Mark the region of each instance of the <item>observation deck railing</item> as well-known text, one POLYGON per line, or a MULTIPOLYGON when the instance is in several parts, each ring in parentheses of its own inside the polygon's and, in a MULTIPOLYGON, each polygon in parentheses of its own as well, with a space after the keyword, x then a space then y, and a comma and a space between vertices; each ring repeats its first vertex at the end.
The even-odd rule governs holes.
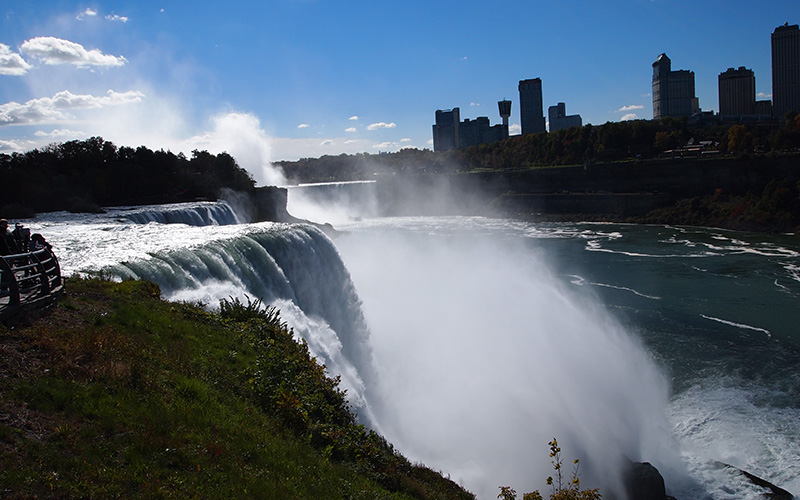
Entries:
POLYGON ((63 281, 59 264, 55 255, 49 247, 29 252, 10 255, 0 256, 0 321, 5 323, 21 312, 45 307, 56 301, 63 293, 63 281))

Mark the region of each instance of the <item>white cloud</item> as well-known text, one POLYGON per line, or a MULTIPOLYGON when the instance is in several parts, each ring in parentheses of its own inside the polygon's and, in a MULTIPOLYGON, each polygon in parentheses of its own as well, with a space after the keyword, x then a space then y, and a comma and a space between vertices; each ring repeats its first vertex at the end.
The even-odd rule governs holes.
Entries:
POLYGON ((302 123, 297 126, 298 130, 299 129, 309 128, 310 126, 311 125, 304 123, 302 123))
POLYGON ((355 121, 359 119, 360 118, 356 115, 354 115, 350 117, 349 116, 348 120, 353 121, 355 121))
POLYGON ((347 132, 352 133, 357 131, 358 130, 354 127, 350 127, 346 129, 345 128, 345 132, 347 132))
POLYGON ((349 139, 345 141, 344 144, 351 144, 356 143, 356 141, 352 139, 349 139))
POLYGON ((411 139, 409 138, 403 138, 399 141, 402 143, 411 142, 411 139))
POLYGON ((80 44, 66 40, 53 37, 36 37, 24 42, 20 48, 21 52, 39 59, 48 65, 71 64, 81 67, 94 66, 122 66, 128 61, 122 56, 118 57, 104 54, 98 49, 87 50, 80 44))
POLYGON ((374 123, 369 125, 366 129, 371 131, 383 128, 395 128, 396 124, 393 122, 388 123, 382 122, 377 122, 379 123, 374 123))
POLYGON ((638 115, 635 113, 629 113, 622 116, 621 121, 625 121, 634 120, 638 119, 638 115))
POLYGON ((0 43, 0 74, 5 75, 19 76, 24 74, 32 67, 18 54, 12 52, 10 47, 4 44, 0 43))
POLYGON ((88 18, 96 16, 98 12, 97 11, 90 8, 87 8, 86 10, 80 13, 76 16, 76 19, 81 21, 88 18))
POLYGON ((320 146, 328 146, 333 145, 335 144, 333 140, 329 139, 325 139, 327 140, 323 140, 320 144, 320 146))
POLYGON ((617 110, 617 112, 624 112, 642 109, 644 109, 644 106, 640 105, 626 105, 617 110))
POLYGON ((378 144, 374 144, 372 147, 376 149, 390 149, 399 147, 399 144, 394 142, 388 141, 383 142, 378 144))
POLYGON ((512 135, 516 135, 521 134, 521 125, 517 123, 516 123, 509 125, 509 134, 512 135))
POLYGON ((0 151, 7 152, 15 152, 26 151, 30 150, 35 149, 36 145, 33 141, 21 140, 4 140, 0 139, 0 151))
POLYGON ((470 105, 471 107, 480 106, 480 103, 470 102, 470 105))
POLYGON ((107 15, 106 14, 105 19, 111 21, 116 21, 120 22, 125 23, 129 20, 129 18, 125 16, 121 16, 114 14, 112 15, 107 15))
POLYGON ((759 92, 757 95, 757 97, 764 99, 770 99, 772 98, 772 94, 768 94, 763 92, 759 92))
POLYGON ((80 131, 75 131, 67 129, 56 129, 49 132, 37 131, 33 134, 37 137, 48 138, 63 138, 68 137, 72 138, 85 137, 89 135, 84 132, 80 131))
POLYGON ((94 96, 89 94, 77 95, 67 91, 58 92, 52 97, 47 97, 30 100, 23 104, 12 102, 0 105, 0 125, 17 125, 30 124, 53 123, 71 119, 70 111, 102 108, 110 106, 117 106, 137 103, 141 102, 144 95, 139 91, 117 92, 109 90, 106 96, 94 96))

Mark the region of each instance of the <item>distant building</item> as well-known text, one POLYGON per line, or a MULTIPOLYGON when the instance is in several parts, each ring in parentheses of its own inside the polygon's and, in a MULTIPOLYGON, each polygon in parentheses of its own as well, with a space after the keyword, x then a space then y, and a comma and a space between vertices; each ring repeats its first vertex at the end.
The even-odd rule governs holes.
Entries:
POLYGON ((473 120, 467 119, 460 121, 460 108, 449 110, 437 110, 435 117, 436 121, 433 128, 434 151, 441 151, 457 149, 477 145, 490 143, 508 138, 508 119, 511 105, 511 101, 499 101, 498 105, 504 124, 491 126, 488 117, 479 117, 473 120))
POLYGON ((550 133, 561 129, 567 129, 573 127, 582 127, 582 119, 580 115, 566 115, 565 103, 562 102, 548 108, 549 126, 550 133))
POLYGON ((520 115, 522 134, 537 133, 545 132, 545 122, 543 110, 542 89, 542 82, 539 77, 534 79, 528 79, 519 81, 520 107, 520 115))
POLYGON ((460 109, 456 107, 451 110, 437 110, 435 114, 435 123, 433 126, 433 131, 434 151, 440 151, 456 149, 460 148, 460 109))
POLYGON ((772 115, 772 106, 770 101, 756 101, 756 95, 755 76, 753 71, 744 67, 739 67, 738 69, 730 68, 718 76, 719 104, 719 118, 725 122, 758 122, 771 120, 772 115))
POLYGON ((652 65, 653 69, 652 89, 653 109, 653 118, 692 116, 700 112, 699 103, 695 95, 695 77, 694 72, 686 70, 671 70, 671 61, 663 52, 652 65))
POLYGON ((739 67, 738 69, 730 68, 723 73, 719 74, 718 80, 719 100, 719 114, 723 117, 749 115, 755 114, 755 77, 753 71, 744 67, 739 67))
POLYGON ((772 62, 773 108, 773 115, 778 118, 783 118, 788 111, 800 112, 800 28, 796 25, 785 24, 775 29, 771 36, 772 62))
POLYGON ((502 121, 503 133, 503 139, 507 139, 509 135, 509 118, 511 114, 511 101, 505 99, 498 102, 499 113, 501 117, 502 121))

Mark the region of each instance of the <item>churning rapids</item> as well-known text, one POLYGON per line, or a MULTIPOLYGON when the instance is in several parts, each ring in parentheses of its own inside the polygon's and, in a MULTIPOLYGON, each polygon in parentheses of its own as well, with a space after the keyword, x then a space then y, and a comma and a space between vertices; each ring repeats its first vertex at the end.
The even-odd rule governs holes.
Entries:
MULTIPOLYGON (((800 240, 794 236, 767 236, 688 228, 595 224, 539 224, 479 217, 372 217, 368 210, 323 210, 341 233, 332 240, 312 225, 243 222, 226 203, 196 203, 183 205, 110 209, 103 215, 46 214, 23 222, 52 242, 66 274, 97 269, 116 277, 153 280, 169 300, 201 301, 213 309, 221 297, 259 297, 280 308, 282 316, 332 374, 339 374, 357 413, 409 458, 442 471, 484 499, 496 498, 499 485, 510 485, 518 491, 549 490, 543 481, 550 472, 547 442, 557 436, 567 460, 580 457, 582 486, 615 492, 622 458, 653 463, 665 476, 668 492, 679 498, 758 498, 761 490, 713 463, 718 460, 740 467, 798 495, 800 491, 800 240)), ((307 191, 290 189, 290 213, 319 221, 307 191)))

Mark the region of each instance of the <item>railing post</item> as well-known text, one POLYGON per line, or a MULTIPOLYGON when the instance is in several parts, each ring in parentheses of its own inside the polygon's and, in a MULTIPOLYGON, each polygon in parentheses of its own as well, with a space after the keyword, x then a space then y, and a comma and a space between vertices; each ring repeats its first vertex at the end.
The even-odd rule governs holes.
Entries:
POLYGON ((50 282, 47 270, 43 264, 42 261, 37 254, 37 252, 30 253, 31 259, 35 261, 36 268, 40 278, 40 289, 41 293, 45 295, 50 293, 50 282))
POLYGON ((8 262, 5 257, 0 257, 0 269, 2 276, 0 280, 2 280, 2 284, 8 286, 9 294, 9 306, 14 305, 18 305, 20 302, 20 298, 19 287, 17 282, 15 273, 12 267, 8 262))

